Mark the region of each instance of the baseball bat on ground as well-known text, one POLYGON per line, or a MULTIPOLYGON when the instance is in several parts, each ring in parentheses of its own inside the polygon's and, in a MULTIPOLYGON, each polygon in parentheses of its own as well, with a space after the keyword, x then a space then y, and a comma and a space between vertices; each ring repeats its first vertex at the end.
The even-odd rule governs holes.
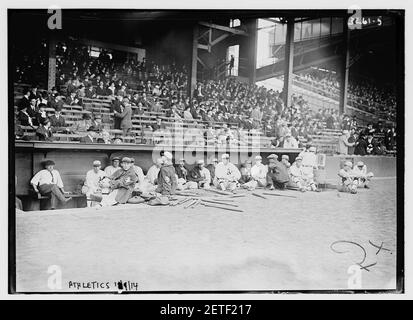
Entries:
POLYGON ((202 202, 202 204, 206 207, 216 208, 230 211, 241 212, 245 212, 242 210, 238 209, 234 209, 226 207, 222 207, 218 205, 210 204, 209 204, 202 202))

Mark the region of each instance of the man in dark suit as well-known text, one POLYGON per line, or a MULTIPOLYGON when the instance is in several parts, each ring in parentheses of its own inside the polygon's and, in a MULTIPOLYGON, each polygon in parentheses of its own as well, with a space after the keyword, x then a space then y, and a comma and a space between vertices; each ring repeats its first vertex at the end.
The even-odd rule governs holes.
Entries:
POLYGON ((122 101, 123 111, 122 113, 115 113, 115 117, 117 117, 121 119, 121 121, 120 126, 123 131, 123 136, 127 136, 132 127, 132 109, 128 98, 124 98, 122 101))
POLYGON ((362 132, 361 132, 355 144, 354 154, 357 155, 363 156, 367 154, 367 143, 364 137, 362 132))
POLYGON ((30 106, 30 101, 29 96, 30 98, 30 92, 31 92, 28 88, 26 91, 25 89, 24 95, 20 101, 19 102, 18 106, 19 110, 23 110, 24 106, 25 107, 28 109, 30 106))
POLYGON ((49 118, 51 123, 52 128, 56 130, 55 131, 60 129, 61 128, 66 126, 65 118, 61 115, 61 111, 60 110, 56 110, 54 115, 53 115, 49 118))
POLYGON ((39 111, 39 109, 36 105, 37 102, 33 97, 30 101, 29 105, 27 109, 27 112, 30 116, 31 117, 35 119, 39 111))
POLYGON ((76 92, 71 92, 69 96, 67 97, 65 102, 66 102, 67 105, 79 105, 79 101, 80 102, 76 94, 76 92))
POLYGON ((85 97, 88 98, 93 98, 97 95, 96 94, 95 90, 91 84, 87 86, 87 90, 85 92, 85 97))
POLYGON ((24 126, 32 126, 34 125, 33 122, 34 121, 30 115, 29 115, 27 111, 27 107, 25 106, 20 110, 18 116, 18 120, 19 120, 21 125, 24 126))
POLYGON ((53 136, 49 120, 43 120, 39 125, 36 131, 36 135, 40 141, 51 141, 53 140, 53 136))
POLYGON ((111 108, 114 113, 114 129, 120 129, 121 127, 121 119, 115 114, 120 114, 123 112, 124 108, 121 101, 121 98, 117 97, 113 102, 111 108))

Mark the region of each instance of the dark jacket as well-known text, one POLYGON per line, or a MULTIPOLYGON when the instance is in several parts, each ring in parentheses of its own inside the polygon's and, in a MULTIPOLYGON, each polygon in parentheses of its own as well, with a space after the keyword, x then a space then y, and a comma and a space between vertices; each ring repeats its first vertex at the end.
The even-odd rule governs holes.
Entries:
POLYGON ((120 203, 125 203, 132 197, 132 193, 136 183, 137 179, 133 166, 129 170, 125 170, 121 169, 114 172, 112 176, 110 177, 111 181, 111 189, 118 189, 118 192, 116 196, 115 200, 120 203))
POLYGON ((242 184, 244 184, 253 180, 252 176, 251 175, 251 171, 248 171, 243 165, 240 170, 241 175, 241 179, 240 177, 239 182, 242 184))
POLYGON ((178 179, 179 179, 183 178, 181 179, 187 180, 188 175, 188 171, 185 167, 183 168, 182 168, 178 166, 176 166, 175 169, 176 173, 178 177, 178 179))
POLYGON ((102 88, 98 86, 96 89, 96 95, 99 96, 107 96, 108 94, 108 90, 104 87, 102 88))
POLYGON ((46 129, 44 126, 40 125, 36 130, 36 135, 40 141, 51 141, 53 136, 51 129, 46 129))
MULTIPOLYGON (((29 126, 30 125, 29 120, 31 118, 30 115, 27 114, 20 111, 18 115, 18 120, 19 120, 21 125, 25 126, 29 126)), ((35 125, 35 121, 33 118, 32 121, 33 125, 35 125)))
POLYGON ((125 106, 123 111, 121 114, 117 114, 115 115, 121 119, 120 127, 123 129, 128 129, 132 128, 132 109, 130 105, 126 106, 125 106))
POLYGON ((191 181, 195 182, 199 182, 204 180, 204 178, 201 174, 200 169, 197 165, 189 172, 188 180, 191 181))
POLYGON ((158 187, 155 192, 161 193, 163 195, 172 195, 176 193, 177 181, 176 177, 175 170, 172 164, 161 167, 158 177, 158 187))
POLYGON ((357 155, 363 156, 367 154, 367 144, 366 140, 362 138, 358 138, 358 139, 356 142, 354 150, 354 154, 357 155))
POLYGON ((274 185, 274 182, 283 184, 289 182, 289 175, 286 166, 281 163, 281 162, 277 161, 272 164, 270 163, 268 167, 267 179, 267 183, 270 185, 274 185))
POLYGON ((52 115, 49 119, 51 123, 51 126, 56 128, 60 127, 64 127, 66 125, 65 120, 65 119, 61 114, 58 119, 55 115, 52 115))
POLYGON ((28 98, 25 97, 27 96, 23 96, 23 98, 19 101, 18 108, 20 110, 24 109, 25 106, 28 110, 30 107, 30 102, 28 98))

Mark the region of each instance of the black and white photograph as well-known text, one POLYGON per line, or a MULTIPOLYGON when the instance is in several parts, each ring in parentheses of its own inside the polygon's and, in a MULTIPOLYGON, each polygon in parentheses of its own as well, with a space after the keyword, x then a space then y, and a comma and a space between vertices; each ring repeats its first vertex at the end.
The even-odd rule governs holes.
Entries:
POLYGON ((325 8, 278 8, 275 1, 272 8, 240 9, 167 9, 105 8, 78 7, 7 7, 7 71, 7 114, 2 116, 8 131, 8 192, 8 294, 16 296, 27 294, 155 294, 236 294, 326 293, 403 294, 405 290, 405 174, 405 74, 405 12, 404 8, 348 6, 325 8))

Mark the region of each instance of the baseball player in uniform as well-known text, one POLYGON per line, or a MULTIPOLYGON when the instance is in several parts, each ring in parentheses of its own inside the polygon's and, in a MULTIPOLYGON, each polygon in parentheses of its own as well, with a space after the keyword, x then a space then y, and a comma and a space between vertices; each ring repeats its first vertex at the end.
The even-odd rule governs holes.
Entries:
POLYGON ((362 187, 369 189, 369 184, 374 175, 372 172, 367 172, 367 166, 361 161, 360 160, 354 168, 353 167, 353 172, 355 177, 358 181, 358 187, 360 188, 364 188, 362 187))
POLYGON ((317 187, 312 177, 310 177, 305 173, 304 168, 302 164, 302 157, 298 156, 297 158, 296 156, 295 162, 291 165, 290 170, 290 176, 291 180, 298 188, 301 192, 312 191, 320 192, 318 191, 320 191, 317 187))
POLYGON ((238 185, 238 181, 241 177, 240 171, 238 169, 235 165, 229 162, 229 154, 223 154, 221 162, 216 165, 215 171, 214 186, 221 190, 225 191, 227 189, 233 192, 237 189, 238 185))
POLYGON ((268 167, 266 165, 262 164, 262 157, 258 154, 255 158, 255 164, 252 166, 251 171, 251 175, 254 180, 257 181, 257 186, 260 187, 265 187, 266 185, 266 176, 268 171, 268 167))
POLYGON ((338 190, 341 192, 349 192, 353 194, 357 194, 358 181, 359 180, 355 178, 352 168, 353 165, 351 161, 346 161, 342 169, 340 169, 338 174, 340 178, 339 186, 338 190))

